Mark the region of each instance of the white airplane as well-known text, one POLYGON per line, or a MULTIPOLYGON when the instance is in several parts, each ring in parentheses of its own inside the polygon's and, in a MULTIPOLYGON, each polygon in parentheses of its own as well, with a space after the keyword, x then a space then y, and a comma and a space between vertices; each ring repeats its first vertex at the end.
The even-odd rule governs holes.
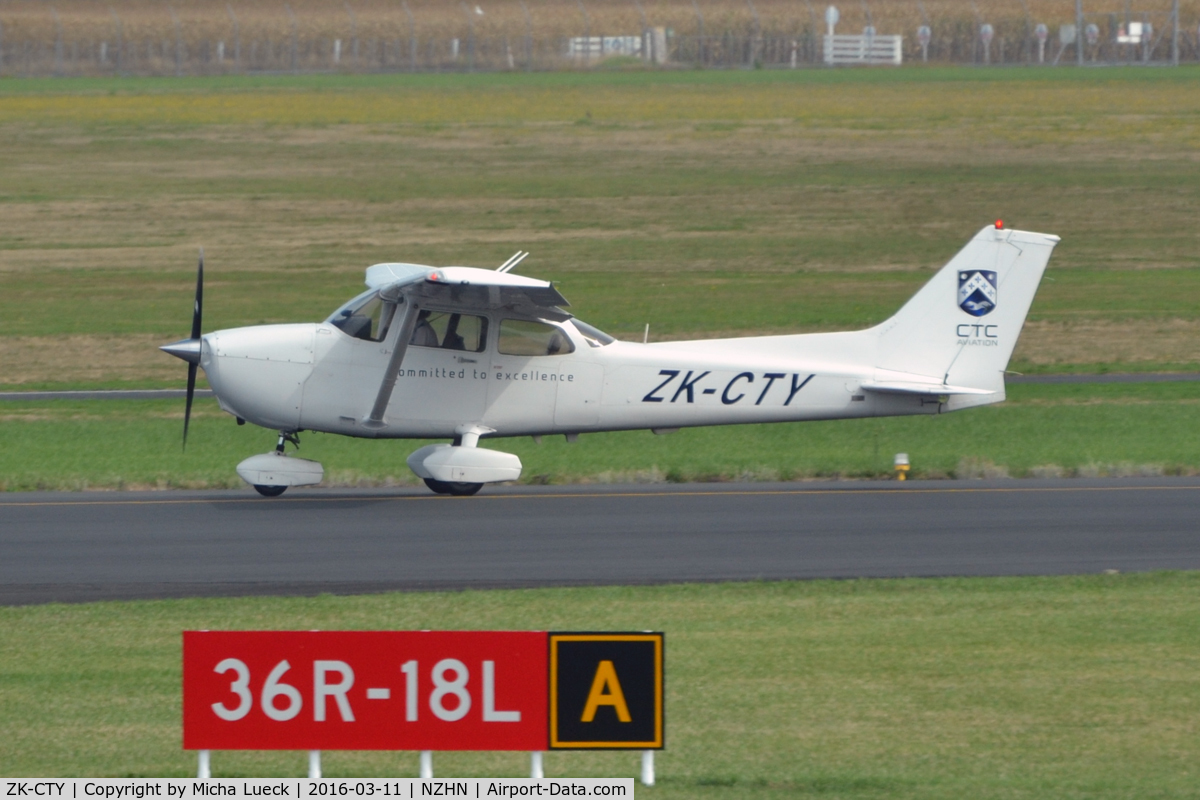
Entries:
POLYGON ((324 475, 321 464, 285 454, 285 443, 307 430, 369 438, 452 439, 415 450, 406 463, 434 492, 469 496, 486 483, 517 480, 523 470, 518 456, 477 446, 482 438, 564 434, 570 442, 583 432, 649 429, 661 435, 684 427, 941 413, 1004 401, 1004 372, 1058 236, 1005 229, 1000 221, 984 228, 892 317, 868 330, 654 343, 621 342, 562 310, 569 305, 551 283, 511 274, 524 252, 494 270, 384 262, 366 269, 367 288, 320 323, 262 325, 201 333, 203 254, 199 266, 191 337, 160 348, 189 362, 184 434, 186 441, 197 368, 203 368, 221 408, 238 419, 279 432, 276 449, 239 463, 237 473, 264 496, 277 496, 290 486, 318 484, 324 475))

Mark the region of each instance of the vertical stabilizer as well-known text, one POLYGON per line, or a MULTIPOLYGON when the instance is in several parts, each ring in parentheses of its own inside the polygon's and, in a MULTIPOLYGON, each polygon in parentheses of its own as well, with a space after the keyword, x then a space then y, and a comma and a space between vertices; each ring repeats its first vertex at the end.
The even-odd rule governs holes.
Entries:
POLYGON ((943 268, 892 317, 872 330, 877 339, 876 380, 924 380, 997 392, 998 396, 956 399, 955 407, 1003 400, 1003 376, 1054 246, 1060 239, 1056 236, 987 226, 982 230, 943 268))

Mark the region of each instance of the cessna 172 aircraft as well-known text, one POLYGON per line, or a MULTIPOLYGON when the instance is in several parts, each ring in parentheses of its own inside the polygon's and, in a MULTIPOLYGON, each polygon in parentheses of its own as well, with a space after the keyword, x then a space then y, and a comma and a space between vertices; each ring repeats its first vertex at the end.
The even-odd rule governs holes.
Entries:
POLYGON ((435 492, 468 496, 486 483, 517 480, 523 470, 518 456, 477 446, 481 438, 565 434, 570 441, 583 432, 645 429, 664 434, 683 427, 939 413, 999 402, 1005 399, 1004 372, 1058 236, 1005 229, 1000 221, 984 228, 889 320, 861 331, 651 343, 621 342, 562 310, 569 305, 551 283, 511 274, 524 252, 494 270, 384 262, 366 269, 367 290, 344 304, 323 322, 242 327, 202 334, 203 254, 199 265, 191 337, 160 349, 189 362, 184 435, 185 445, 197 370, 203 368, 221 408, 238 419, 279 432, 276 450, 243 460, 237 473, 263 495, 276 497, 289 486, 318 484, 324 475, 320 463, 285 455, 284 445, 305 430, 371 438, 452 439, 415 450, 406 463, 435 492))

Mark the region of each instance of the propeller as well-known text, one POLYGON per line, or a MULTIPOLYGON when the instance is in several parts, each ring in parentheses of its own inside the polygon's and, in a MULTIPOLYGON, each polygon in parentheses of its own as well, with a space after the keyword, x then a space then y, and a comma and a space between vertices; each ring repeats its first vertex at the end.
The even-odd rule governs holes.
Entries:
POLYGON ((185 450, 194 395, 197 371, 201 357, 202 342, 201 335, 203 292, 203 272, 204 262, 203 249, 201 248, 199 258, 192 324, 190 338, 161 346, 161 350, 188 362, 188 372, 185 415, 183 435, 183 446, 185 450))

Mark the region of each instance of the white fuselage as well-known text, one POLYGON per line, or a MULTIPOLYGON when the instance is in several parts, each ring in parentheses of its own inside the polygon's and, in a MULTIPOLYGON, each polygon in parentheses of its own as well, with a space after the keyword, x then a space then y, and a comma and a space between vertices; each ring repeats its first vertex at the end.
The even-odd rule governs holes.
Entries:
POLYGON ((800 335, 646 344, 615 342, 598 347, 569 322, 557 323, 574 347, 574 352, 536 357, 500 354, 495 337, 501 315, 490 316, 490 338, 481 353, 412 345, 407 348, 381 427, 364 426, 394 345, 395 334, 381 342, 355 338, 329 323, 258 326, 217 331, 204 336, 201 363, 223 409, 256 425, 284 431, 309 430, 372 438, 447 438, 467 424, 490 429, 503 436, 639 429, 933 413, 954 408, 954 399, 863 391, 862 384, 878 377, 873 367, 869 332, 800 335), (805 358, 806 349, 822 357, 805 358))

